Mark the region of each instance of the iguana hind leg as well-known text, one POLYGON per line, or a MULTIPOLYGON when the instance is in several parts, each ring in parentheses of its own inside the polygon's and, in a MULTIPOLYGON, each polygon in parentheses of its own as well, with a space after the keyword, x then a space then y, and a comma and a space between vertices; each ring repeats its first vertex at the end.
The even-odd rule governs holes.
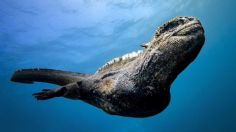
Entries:
MULTIPOLYGON (((32 95, 38 100, 45 100, 50 99, 56 97, 63 97, 71 99, 80 99, 81 97, 81 92, 82 94, 84 93, 88 93, 86 92, 90 90, 86 87, 81 87, 79 84, 82 82, 73 82, 75 83, 71 83, 61 87, 53 89, 43 89, 41 92, 35 93, 32 95)), ((84 94, 83 96, 85 96, 84 94)))
POLYGON ((66 90, 65 87, 61 87, 63 88, 51 89, 43 89, 41 92, 35 93, 32 95, 38 100, 47 100, 55 97, 59 97, 63 96, 66 90))

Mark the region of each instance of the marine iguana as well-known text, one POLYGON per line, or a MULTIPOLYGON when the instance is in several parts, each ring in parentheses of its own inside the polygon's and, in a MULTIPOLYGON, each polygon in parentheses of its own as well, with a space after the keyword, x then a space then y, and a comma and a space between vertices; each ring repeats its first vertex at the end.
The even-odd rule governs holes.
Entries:
POLYGON ((112 60, 107 63, 94 74, 85 74, 49 69, 25 69, 16 71, 10 80, 17 82, 23 83, 46 82, 62 86, 54 89, 44 89, 40 92, 33 94, 34 97, 39 100, 45 100, 57 97, 63 97, 71 99, 79 99, 99 108, 110 114, 131 117, 145 117, 152 116, 161 112, 167 107, 170 101, 170 87, 172 83, 181 71, 182 71, 196 58, 202 47, 205 41, 204 30, 199 20, 194 17, 177 17, 158 28, 152 40, 148 43, 143 45, 144 49, 143 51, 134 52, 112 60))

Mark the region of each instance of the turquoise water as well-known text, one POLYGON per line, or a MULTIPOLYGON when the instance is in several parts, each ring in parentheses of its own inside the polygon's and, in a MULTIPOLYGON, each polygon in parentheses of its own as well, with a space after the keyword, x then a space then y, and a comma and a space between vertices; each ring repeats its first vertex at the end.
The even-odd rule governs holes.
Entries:
POLYGON ((21 0, 0 0, 0 132, 7 132, 91 132, 95 131, 110 132, 125 132, 129 131, 146 132, 199 132, 203 131, 214 132, 220 132, 224 131, 231 132, 236 132, 236 69, 236 16, 235 12, 236 2, 232 0, 203 0, 193 1, 195 0, 137 1, 127 1, 123 0, 119 2, 98 0, 94 1, 65 0, 53 1, 21 0), (178 77, 174 82, 171 89, 172 99, 170 104, 165 111, 155 116, 147 118, 133 118, 114 116, 109 115, 100 110, 81 101, 70 100, 62 98, 58 98, 46 101, 36 101, 30 94, 40 91, 43 88, 54 88, 58 86, 48 84, 38 83, 31 85, 13 83, 9 81, 12 74, 16 69, 23 68, 33 68, 37 67, 58 69, 88 73, 94 73, 99 66, 103 65, 106 61, 131 51, 141 49, 140 44, 147 42, 151 39, 157 27, 174 17, 181 16, 195 16, 200 19, 205 29, 206 37, 206 41, 204 46, 197 59, 183 72, 178 77))

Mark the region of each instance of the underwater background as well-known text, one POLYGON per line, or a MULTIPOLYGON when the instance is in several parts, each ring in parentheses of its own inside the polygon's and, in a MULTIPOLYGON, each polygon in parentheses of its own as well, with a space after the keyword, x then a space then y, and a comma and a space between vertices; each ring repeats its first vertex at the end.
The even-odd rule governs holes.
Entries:
POLYGON ((125 0, 118 1, 110 0, 61 0, 53 1, 45 0, 41 1, 35 0, 0 0, 0 132, 93 132, 97 131, 106 132, 214 132, 236 132, 236 1, 232 0, 153 0, 139 1, 135 0, 131 1, 125 0), (203 48, 195 61, 184 70, 172 84, 171 93, 172 97, 169 105, 161 114, 147 118, 134 118, 115 116, 109 115, 97 108, 78 100, 70 100, 63 98, 57 98, 46 101, 37 101, 32 97, 32 93, 38 92, 44 88, 55 88, 58 86, 41 83, 36 83, 33 85, 21 84, 10 82, 10 79, 15 70, 23 68, 47 68, 86 73, 94 73, 98 67, 102 66, 106 62, 113 58, 132 51, 142 49, 139 45, 149 41, 153 36, 157 27, 177 16, 195 16, 199 18, 205 29, 206 40, 203 48))

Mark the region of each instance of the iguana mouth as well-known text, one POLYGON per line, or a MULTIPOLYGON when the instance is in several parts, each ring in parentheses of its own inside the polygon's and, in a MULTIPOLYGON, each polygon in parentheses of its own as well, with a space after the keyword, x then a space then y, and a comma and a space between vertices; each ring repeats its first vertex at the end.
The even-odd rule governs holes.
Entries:
POLYGON ((194 22, 192 23, 191 23, 179 29, 174 33, 173 32, 173 36, 179 36, 192 35, 197 32, 203 30, 202 26, 201 26, 200 22, 194 22))

